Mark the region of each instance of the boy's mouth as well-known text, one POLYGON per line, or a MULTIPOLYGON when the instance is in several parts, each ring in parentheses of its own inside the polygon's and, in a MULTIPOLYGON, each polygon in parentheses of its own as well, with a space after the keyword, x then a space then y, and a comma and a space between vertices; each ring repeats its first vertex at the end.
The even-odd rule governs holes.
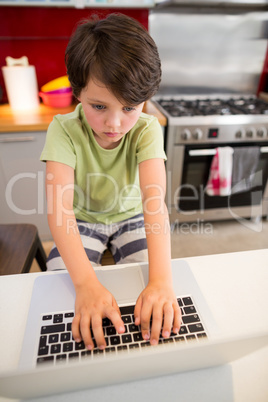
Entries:
POLYGON ((105 132, 105 135, 111 138, 117 137, 119 133, 107 132, 105 132))

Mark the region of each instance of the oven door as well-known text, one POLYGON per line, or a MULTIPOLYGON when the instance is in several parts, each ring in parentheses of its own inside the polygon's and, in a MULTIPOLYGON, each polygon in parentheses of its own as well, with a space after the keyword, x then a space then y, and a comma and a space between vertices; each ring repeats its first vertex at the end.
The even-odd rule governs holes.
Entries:
POLYGON ((172 165, 169 169, 168 185, 170 182, 169 197, 169 202, 171 217, 171 223, 178 219, 180 222, 187 221, 195 221, 197 218, 207 220, 230 219, 236 217, 245 217, 262 216, 267 215, 267 207, 264 202, 268 195, 268 188, 267 184, 268 174, 268 144, 258 142, 244 143, 240 142, 238 143, 222 144, 218 143, 217 147, 226 146, 236 147, 251 146, 259 146, 261 151, 258 166, 254 177, 253 184, 250 190, 232 194, 228 196, 211 196, 206 194, 206 188, 209 176, 212 159, 216 152, 216 145, 203 144, 201 145, 174 145, 172 159, 172 165), (177 171, 178 163, 179 162, 180 167, 177 171))

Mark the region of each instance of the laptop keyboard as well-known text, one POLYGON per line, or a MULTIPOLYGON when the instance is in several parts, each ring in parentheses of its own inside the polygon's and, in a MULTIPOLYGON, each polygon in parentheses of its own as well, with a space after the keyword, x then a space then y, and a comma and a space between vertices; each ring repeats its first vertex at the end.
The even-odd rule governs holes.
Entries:
MULTIPOLYGON (((146 347, 152 347, 149 341, 144 341, 140 330, 140 326, 136 326, 134 322, 134 305, 120 307, 122 319, 125 325, 125 333, 119 335, 108 318, 103 319, 103 328, 107 347, 103 351, 97 347, 93 334, 94 349, 90 351, 86 349, 83 342, 77 343, 73 340, 71 328, 74 312, 72 311, 43 314, 41 318, 41 325, 40 336, 37 355, 37 365, 41 365, 48 362, 55 364, 69 362, 73 360, 88 358, 92 359, 97 355, 101 355, 105 356, 112 353, 119 353, 122 351, 141 350, 146 347)), ((168 338, 164 338, 160 335, 159 344, 172 343, 177 344, 195 340, 197 341, 207 337, 204 327, 197 310, 190 296, 185 296, 177 299, 182 313, 182 321, 180 330, 178 334, 173 334, 168 338)))

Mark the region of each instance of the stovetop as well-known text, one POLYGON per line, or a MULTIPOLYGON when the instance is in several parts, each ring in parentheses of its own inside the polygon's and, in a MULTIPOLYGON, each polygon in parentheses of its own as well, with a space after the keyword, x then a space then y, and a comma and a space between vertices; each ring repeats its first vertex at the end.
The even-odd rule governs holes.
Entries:
POLYGON ((202 116, 219 116, 242 115, 268 115, 268 103, 255 97, 244 98, 243 96, 238 98, 220 99, 221 98, 209 99, 211 98, 203 99, 161 99, 156 102, 172 117, 179 117, 202 116))
POLYGON ((172 138, 172 144, 209 143, 214 143, 239 142, 243 141, 250 142, 256 142, 267 141, 268 137, 268 102, 250 95, 246 96, 239 95, 235 96, 224 95, 220 96, 216 95, 213 97, 205 96, 187 96, 181 97, 174 95, 173 97, 166 95, 158 99, 154 99, 155 104, 167 118, 167 125, 166 127, 167 137, 172 138))

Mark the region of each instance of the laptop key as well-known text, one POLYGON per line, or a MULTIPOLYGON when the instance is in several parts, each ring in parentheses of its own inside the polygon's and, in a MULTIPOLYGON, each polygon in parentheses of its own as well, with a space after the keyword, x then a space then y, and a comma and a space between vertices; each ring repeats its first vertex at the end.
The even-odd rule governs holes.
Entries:
POLYGON ((75 359, 79 358, 79 353, 77 352, 72 352, 74 353, 69 353, 69 361, 71 359, 75 359))
POLYGON ((71 333, 69 332, 65 333, 62 333, 61 335, 61 339, 60 337, 61 342, 65 342, 70 341, 71 337, 71 333))
POLYGON ((131 334, 124 334, 126 335, 122 335, 122 341, 125 345, 125 343, 129 343, 132 342, 132 338, 131 334))
POLYGON ((188 325, 189 332, 191 333, 200 332, 204 331, 203 325, 200 323, 196 324, 194 324, 188 325))
POLYGON ((85 349, 85 345, 83 341, 82 341, 78 343, 76 341, 75 346, 75 350, 81 350, 85 349))
POLYGON ((52 319, 52 315, 45 315, 41 318, 44 320, 51 320, 52 319))
POLYGON ((193 301, 192 301, 191 297, 183 297, 182 299, 185 306, 193 305, 193 301))
POLYGON ((57 355, 56 358, 56 362, 61 362, 66 361, 67 355, 65 354, 59 354, 61 355, 57 355))
POLYGON ((111 337, 110 338, 110 342, 111 346, 119 345, 120 343, 120 336, 113 336, 111 337))
POLYGON ((178 298, 177 300, 180 307, 184 306, 183 305, 183 303, 181 299, 182 298, 178 298))
POLYGON ((106 348, 105 349, 106 354, 107 353, 114 352, 116 351, 115 347, 108 347, 106 348))
POLYGON ((40 335, 39 346, 39 347, 44 346, 46 346, 47 336, 45 335, 41 336, 40 335))
POLYGON ((81 357, 90 357, 92 355, 92 351, 90 350, 85 350, 81 352, 81 357))
POLYGON ((186 339, 182 336, 179 336, 174 338, 175 342, 184 342, 185 340, 186 339))
POLYGON ((129 332, 140 332, 140 328, 134 324, 129 324, 128 327, 129 332))
POLYGON ((120 309, 121 315, 129 315, 134 314, 134 308, 136 308, 132 305, 130 306, 121 306, 120 309))
POLYGON ((37 359, 37 363, 38 365, 44 363, 53 362, 54 360, 54 356, 45 356, 47 357, 42 357, 37 359))
POLYGON ((56 354, 61 352, 61 344, 52 344, 51 346, 50 353, 52 354, 56 354))
POLYGON ((70 318, 74 317, 74 312, 67 312, 69 313, 65 313, 64 317, 66 318, 70 318))
POLYGON ((135 343, 136 342, 143 341, 143 338, 141 333, 134 333, 133 338, 135 343))
POLYGON ((203 333, 199 333, 197 334, 197 338, 201 339, 204 338, 204 339, 207 338, 207 334, 205 332, 203 333))
POLYGON ((188 307, 184 307, 184 313, 187 314, 192 314, 196 313, 196 310, 194 306, 190 306, 188 307))
POLYGON ((183 315, 182 320, 184 324, 188 324, 196 322, 199 322, 200 320, 199 316, 196 314, 192 314, 194 315, 184 316, 183 315))
POLYGON ((49 338, 48 343, 57 343, 59 339, 59 335, 57 334, 51 334, 53 335, 49 335, 49 338))
POLYGON ((64 332, 65 330, 65 324, 63 323, 61 324, 52 325, 46 326, 42 326, 41 329, 41 334, 46 334, 53 333, 64 332))
POLYGON ((102 326, 104 327, 111 326, 111 322, 107 317, 103 319, 102 322, 102 326))
POLYGON ((139 343, 133 343, 129 345, 129 349, 138 349, 139 347, 139 343))
POLYGON ((38 352, 38 356, 43 356, 48 354, 49 347, 47 346, 40 346, 38 352))
POLYGON ((54 314, 53 321, 53 323, 62 323, 63 321, 63 314, 54 314))
POLYGON ((193 335, 187 335, 186 338, 188 340, 196 340, 196 339, 195 335, 191 334, 193 335))
POLYGON ((132 322, 132 318, 131 315, 126 315, 122 316, 122 321, 126 324, 128 324, 132 322))
POLYGON ((121 345, 117 347, 117 350, 120 351, 127 350, 127 346, 125 345, 121 345))
POLYGON ((73 342, 66 342, 68 343, 64 343, 63 346, 63 352, 71 352, 73 349, 73 342))
POLYGON ((183 335, 187 333, 188 333, 187 327, 185 326, 181 326, 180 328, 179 335, 183 335))
POLYGON ((106 327, 106 335, 111 336, 111 335, 115 335, 116 333, 116 329, 113 327, 106 327))

